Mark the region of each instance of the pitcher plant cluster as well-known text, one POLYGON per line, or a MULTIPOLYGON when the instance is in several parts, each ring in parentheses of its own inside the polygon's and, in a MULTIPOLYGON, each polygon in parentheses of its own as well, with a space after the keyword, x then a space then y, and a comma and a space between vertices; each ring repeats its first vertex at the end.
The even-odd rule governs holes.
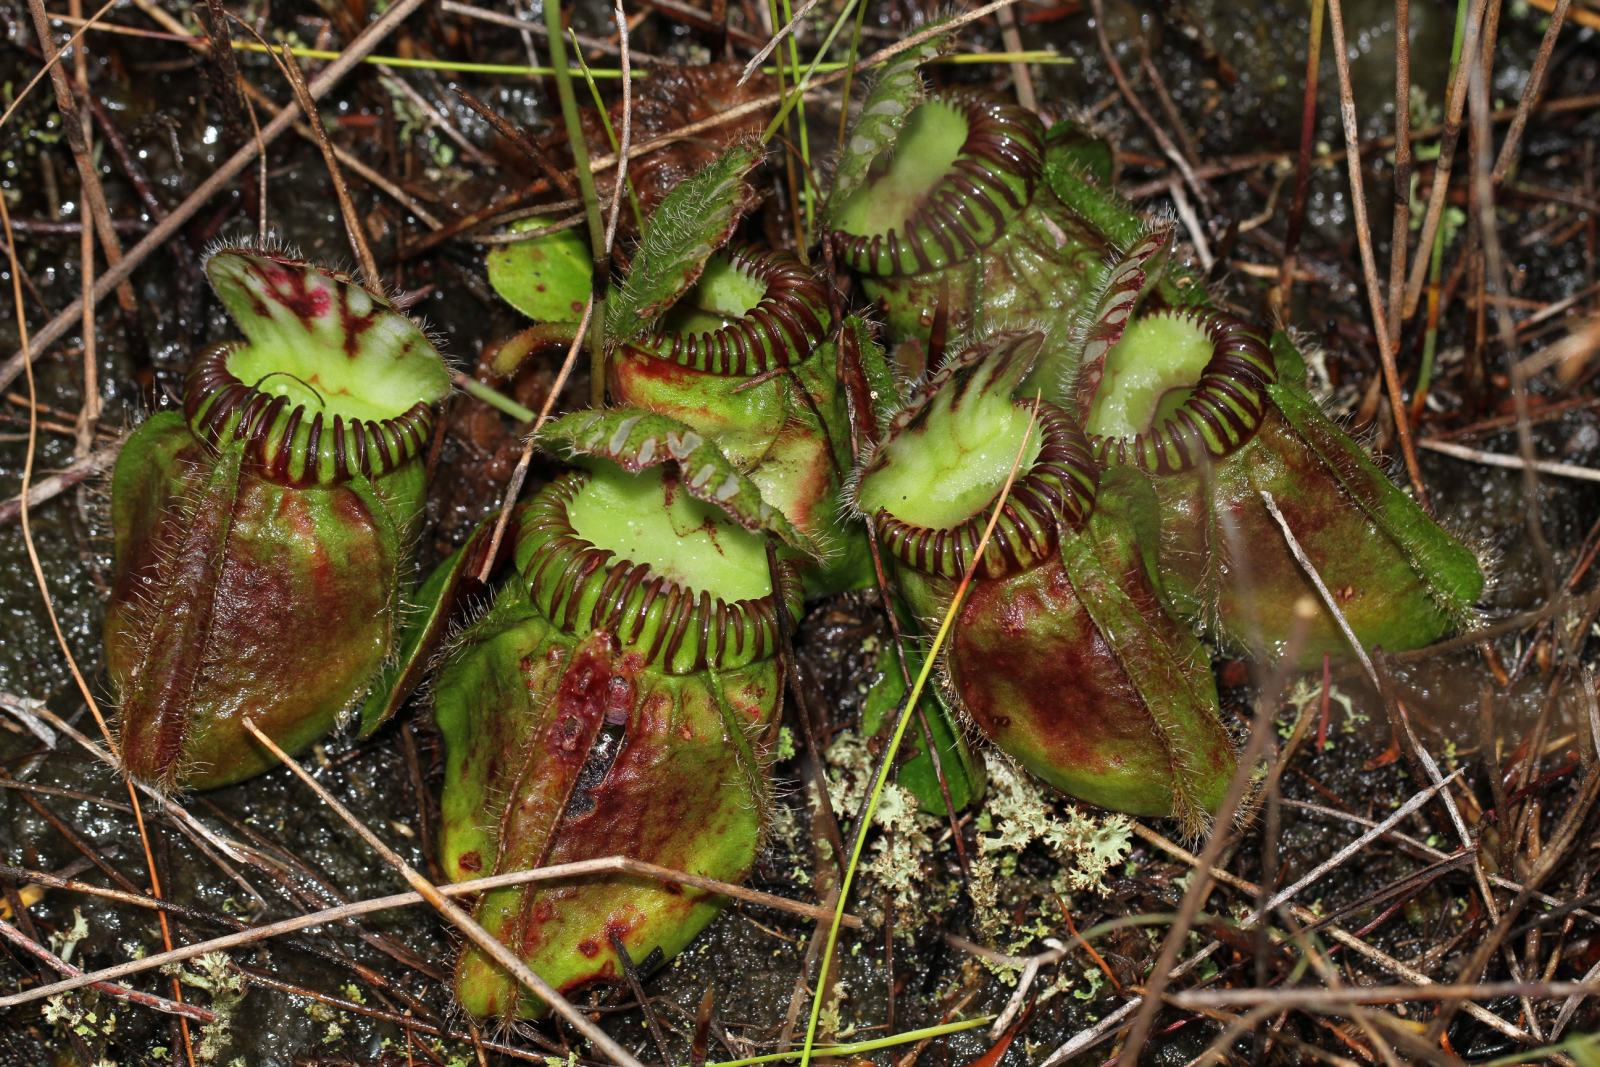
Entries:
MULTIPOLYGON (((502 247, 489 257, 491 283, 534 324, 501 350, 499 373, 539 350, 586 341, 610 403, 544 423, 537 442, 572 468, 486 523, 416 589, 411 553, 423 513, 425 453, 451 373, 426 334, 383 296, 340 274, 259 247, 216 251, 206 270, 244 338, 202 353, 188 376, 181 410, 153 416, 133 434, 114 471, 117 577, 105 636, 129 772, 172 790, 239 783, 275 762, 241 725, 246 716, 293 754, 349 721, 369 733, 424 685, 446 749, 439 864, 455 881, 618 853, 732 883, 751 872, 768 819, 791 632, 807 600, 878 585, 880 561, 912 662, 937 652, 938 690, 925 702, 944 782, 913 758, 900 781, 931 812, 982 802, 984 763, 971 746, 992 744, 1063 795, 1111 810, 1204 827, 1234 775, 1237 741, 1220 716, 1211 652, 1283 657, 1297 599, 1319 596, 1262 497, 1269 494, 1361 643, 1396 651, 1425 645, 1466 622, 1485 584, 1476 555, 1438 526, 1318 409, 1291 337, 1234 316, 1173 258, 1173 227, 1146 221, 1112 191, 1109 147, 1083 129, 968 90, 927 90, 917 68, 948 42, 932 41, 881 68, 847 137, 820 217, 831 261, 854 274, 870 303, 853 311, 818 268, 740 237, 763 147, 741 142, 677 185, 646 218, 624 279, 594 300, 596 325, 577 337, 596 273, 588 245, 570 229, 502 247), (934 628, 954 608, 947 640, 930 649, 934 628)), ((701 889, 612 875, 495 889, 476 900, 475 918, 561 991, 621 977, 621 955, 652 963, 678 954, 726 901, 701 889)), ((455 962, 457 998, 477 1018, 538 1018, 547 1006, 471 944, 455 962)), ((1326 607, 1297 646, 1302 666, 1351 651, 1326 607)))

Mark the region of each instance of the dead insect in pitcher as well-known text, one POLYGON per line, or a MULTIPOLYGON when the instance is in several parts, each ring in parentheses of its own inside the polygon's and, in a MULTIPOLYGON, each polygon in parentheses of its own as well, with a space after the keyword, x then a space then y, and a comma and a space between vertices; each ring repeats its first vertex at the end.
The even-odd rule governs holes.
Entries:
POLYGON ((243 730, 247 715, 289 752, 299 752, 328 732, 357 703, 395 642, 399 601, 408 582, 409 554, 422 514, 424 475, 420 458, 434 420, 432 405, 449 393, 449 371, 423 332, 385 299, 344 276, 283 255, 237 248, 216 253, 206 264, 211 283, 246 337, 200 354, 186 379, 182 412, 160 412, 137 429, 118 458, 113 478, 116 573, 104 631, 109 669, 117 692, 123 760, 132 775, 168 787, 209 788, 244 780, 277 762, 243 730))

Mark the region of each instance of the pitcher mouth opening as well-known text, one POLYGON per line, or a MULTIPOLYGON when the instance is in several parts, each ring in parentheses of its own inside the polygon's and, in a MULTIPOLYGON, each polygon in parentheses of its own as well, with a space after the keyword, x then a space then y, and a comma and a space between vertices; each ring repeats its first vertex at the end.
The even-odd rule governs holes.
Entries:
MULTIPOLYGON (((1093 510, 1097 472, 1087 441, 1063 410, 1043 401, 1013 401, 1013 409, 1024 415, 1038 405, 1034 434, 1038 440, 1037 453, 1013 481, 976 571, 978 578, 997 579, 1024 571, 1050 558, 1057 550, 1062 529, 1078 529, 1093 510)), ((874 513, 880 537, 890 554, 900 563, 924 573, 958 580, 971 564, 1009 467, 1009 461, 999 484, 974 514, 946 526, 923 526, 909 521, 880 506, 874 513)), ((871 498, 863 493, 863 508, 871 498)))
POLYGON ((244 442, 248 467, 272 480, 293 485, 340 483, 354 476, 381 477, 412 459, 423 447, 433 426, 430 406, 450 393, 450 373, 424 332, 385 299, 335 271, 324 270, 287 256, 244 249, 227 249, 213 254, 205 264, 210 281, 246 339, 211 347, 197 358, 185 381, 184 411, 192 431, 214 451, 235 440, 244 442))
POLYGON ((826 293, 814 274, 787 252, 750 249, 727 249, 712 255, 697 283, 675 303, 635 346, 686 367, 721 376, 750 377, 804 361, 823 338, 828 317, 826 293))
MULTIPOLYGON (((671 465, 612 478, 579 469, 560 476, 523 507, 515 554, 533 604, 553 623, 570 634, 604 630, 615 635, 621 646, 643 654, 644 664, 677 675, 738 668, 771 657, 779 647, 777 604, 767 567, 764 540, 684 493, 671 465)), ((779 596, 797 624, 804 591, 798 566, 792 559, 779 560, 779 596)))
MULTIPOLYGON (((419 455, 428 442, 435 421, 430 399, 418 399, 405 409, 376 419, 342 411, 325 396, 296 402, 287 388, 279 393, 272 386, 293 372, 273 372, 253 383, 243 381, 230 368, 231 358, 247 346, 241 341, 211 347, 197 357, 186 378, 184 408, 191 430, 215 452, 234 440, 244 442, 247 466, 255 473, 278 483, 298 486, 341 483, 358 474, 369 479, 382 477, 419 455)), ((315 390, 315 384, 295 376, 294 392, 315 390)))
POLYGON ((1089 404, 1085 425, 1094 456, 1102 464, 1132 464, 1157 475, 1191 470, 1202 458, 1223 459, 1252 440, 1267 414, 1267 389, 1277 378, 1269 348, 1255 327, 1223 311, 1192 309, 1159 309, 1134 322, 1105 357, 1104 373, 1089 404))
POLYGON ((839 207, 832 236, 840 262, 862 273, 879 276, 922 273, 961 261, 1002 234, 1010 220, 1027 205, 1042 169, 1044 127, 1033 113, 1018 106, 991 101, 969 91, 945 89, 911 110, 893 149, 874 158, 866 182, 839 207))

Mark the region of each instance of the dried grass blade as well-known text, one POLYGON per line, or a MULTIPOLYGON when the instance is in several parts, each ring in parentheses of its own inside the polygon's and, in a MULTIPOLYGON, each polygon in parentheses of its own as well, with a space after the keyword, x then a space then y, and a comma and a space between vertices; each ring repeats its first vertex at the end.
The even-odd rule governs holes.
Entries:
MULTIPOLYGON (((291 126, 300 113, 298 105, 287 106, 262 130, 260 139, 253 138, 234 153, 157 226, 124 255, 122 261, 102 274, 95 284, 93 299, 97 302, 115 289, 143 260, 173 237, 213 195, 220 191, 256 158, 257 152, 291 126)), ((422 0, 399 0, 372 23, 309 85, 314 100, 324 95, 351 69, 370 53, 384 37, 421 5, 422 0)), ((0 366, 0 391, 8 387, 22 373, 24 360, 35 358, 61 338, 81 314, 81 299, 75 300, 35 334, 31 348, 23 346, 0 366)))
POLYGON ((241 721, 256 739, 283 762, 326 804, 348 824, 430 904, 510 974, 544 1000, 558 1014, 621 1067, 642 1067, 637 1060, 537 974, 514 952, 487 931, 386 845, 297 762, 247 717, 241 721))

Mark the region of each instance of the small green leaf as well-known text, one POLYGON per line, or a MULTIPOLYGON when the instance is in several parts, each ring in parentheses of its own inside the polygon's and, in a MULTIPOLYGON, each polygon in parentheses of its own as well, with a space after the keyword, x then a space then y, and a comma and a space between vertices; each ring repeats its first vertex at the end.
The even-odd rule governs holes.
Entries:
MULTIPOLYGON (((478 580, 500 513, 498 509, 485 517, 465 543, 437 566, 411 601, 411 610, 400 638, 399 656, 385 666, 371 688, 361 714, 360 736, 368 736, 393 716, 424 681, 448 635, 468 617, 473 601, 488 595, 490 588, 478 580)), ((517 538, 517 519, 511 519, 496 553, 495 567, 508 558, 517 538)))
MULTIPOLYGON (((973 754, 949 710, 931 687, 924 690, 919 703, 936 743, 952 806, 958 811, 980 800, 987 784, 987 769, 983 760, 973 754)), ((887 644, 878 661, 882 676, 869 692, 863 704, 861 730, 865 736, 877 735, 893 723, 892 717, 905 695, 905 682, 893 644, 887 644)), ((897 773, 897 783, 917 797, 921 809, 940 817, 947 813, 943 794, 919 724, 914 722, 908 726, 908 744, 922 750, 902 764, 897 773)), ((923 658, 921 651, 907 649, 907 658, 912 678, 920 672, 923 658)))
POLYGON ((730 462, 715 443, 688 426, 669 417, 636 409, 619 408, 576 412, 549 423, 539 435, 543 444, 569 458, 598 457, 612 462, 632 473, 673 462, 681 470, 681 483, 690 495, 723 510, 732 520, 750 531, 769 531, 789 545, 815 555, 817 546, 779 511, 764 500, 757 486, 730 462))
POLYGON ((1114 155, 1109 142, 1094 135, 1078 122, 1068 120, 1056 124, 1048 131, 1046 166, 1064 166, 1100 188, 1111 189, 1114 183, 1114 155))
POLYGON ((631 272, 618 297, 608 302, 606 313, 606 335, 613 343, 626 343, 639 335, 698 280, 710 255, 730 238, 742 215, 755 202, 744 178, 764 157, 759 145, 736 144, 711 164, 682 182, 664 198, 646 224, 631 272))
POLYGON ((1063 121, 1051 128, 1046 136, 1045 175, 1050 188, 1065 205, 1101 232, 1119 249, 1126 249, 1137 243, 1147 231, 1147 226, 1137 211, 1115 191, 1109 179, 1109 168, 1103 165, 1098 146, 1104 143, 1087 137, 1077 123, 1063 121))
MULTIPOLYGON (((581 319, 590 290, 593 264, 589 247, 578 229, 572 228, 523 241, 499 246, 487 255, 489 281, 499 295, 524 314, 539 322, 575 322, 581 319)), ((519 232, 547 225, 553 220, 530 218, 516 222, 511 231, 519 232)))
POLYGON ((861 111, 841 153, 825 215, 829 228, 837 227, 836 214, 866 179, 874 158, 881 152, 891 150, 908 115, 925 94, 918 68, 936 58, 950 47, 950 37, 936 37, 897 56, 881 70, 865 97, 861 111))

